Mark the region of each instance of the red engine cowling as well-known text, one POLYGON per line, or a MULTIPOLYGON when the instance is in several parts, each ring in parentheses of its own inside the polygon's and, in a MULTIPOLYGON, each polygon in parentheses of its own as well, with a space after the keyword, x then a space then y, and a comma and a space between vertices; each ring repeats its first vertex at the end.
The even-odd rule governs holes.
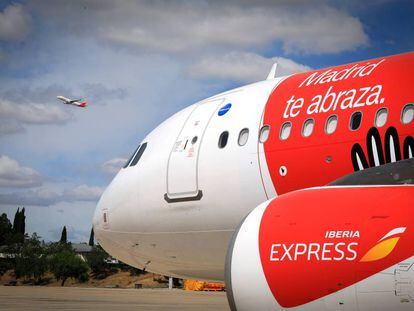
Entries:
POLYGON ((229 300, 232 310, 376 310, 414 310, 414 185, 400 185, 398 186, 341 186, 306 189, 286 194, 262 204, 250 213, 235 232, 227 254, 226 271, 226 282, 229 300))

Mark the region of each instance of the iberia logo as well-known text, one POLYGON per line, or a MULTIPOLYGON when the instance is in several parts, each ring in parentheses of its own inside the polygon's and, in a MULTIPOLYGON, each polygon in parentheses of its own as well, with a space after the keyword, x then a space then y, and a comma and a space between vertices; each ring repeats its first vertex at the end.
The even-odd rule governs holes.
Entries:
POLYGON ((397 244, 400 238, 401 237, 397 235, 403 234, 407 228, 404 227, 401 227, 394 229, 389 232, 380 239, 377 244, 373 247, 361 258, 360 262, 370 262, 382 259, 386 257, 393 251, 397 244))

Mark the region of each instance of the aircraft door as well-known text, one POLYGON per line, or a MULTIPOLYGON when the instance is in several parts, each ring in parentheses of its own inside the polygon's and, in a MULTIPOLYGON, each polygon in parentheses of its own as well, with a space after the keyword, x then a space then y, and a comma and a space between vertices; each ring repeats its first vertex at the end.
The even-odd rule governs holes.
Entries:
POLYGON ((195 107, 189 116, 180 132, 172 149, 169 158, 167 172, 167 192, 164 197, 167 202, 171 203, 175 202, 201 200, 202 192, 198 186, 198 160, 199 152, 203 137, 210 120, 224 99, 220 99, 202 103, 195 107))

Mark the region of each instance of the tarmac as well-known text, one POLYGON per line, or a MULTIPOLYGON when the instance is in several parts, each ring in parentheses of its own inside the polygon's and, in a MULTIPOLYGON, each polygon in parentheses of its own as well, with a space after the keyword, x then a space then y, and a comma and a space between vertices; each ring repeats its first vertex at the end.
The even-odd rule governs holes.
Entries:
POLYGON ((17 287, 0 286, 0 310, 95 310, 99 311, 112 310, 146 310, 150 311, 167 310, 181 310, 185 311, 200 310, 230 310, 227 303, 226 294, 223 292, 203 292, 187 291, 175 289, 171 290, 165 289, 117 289, 95 288, 59 287, 15 286, 17 287))

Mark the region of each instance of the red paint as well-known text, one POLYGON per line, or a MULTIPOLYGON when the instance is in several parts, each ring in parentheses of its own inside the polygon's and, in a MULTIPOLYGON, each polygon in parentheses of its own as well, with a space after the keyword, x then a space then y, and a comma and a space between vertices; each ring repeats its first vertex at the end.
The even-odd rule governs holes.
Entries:
MULTIPOLYGON (((414 52, 395 56, 381 58, 294 75, 281 82, 271 95, 265 108, 263 123, 270 125, 271 129, 270 137, 264 145, 267 165, 274 185, 278 194, 282 194, 293 190, 323 185, 352 172, 351 150, 354 143, 359 143, 366 153, 366 137, 369 129, 373 127, 376 113, 381 107, 387 107, 389 111, 387 123, 382 127, 378 129, 383 142, 385 131, 391 126, 395 127, 399 133, 401 149, 403 140, 409 135, 414 136, 414 123, 403 125, 400 120, 402 109, 408 103, 414 103, 414 52), (350 96, 350 90, 356 89, 354 105, 362 94, 366 92, 359 103, 367 100, 369 94, 376 94, 371 89, 378 85, 382 86, 378 103, 372 103, 375 96, 369 98, 370 104, 359 107, 340 109, 340 104, 344 98, 350 96), (336 108, 325 112, 307 114, 307 110, 317 95, 326 96, 325 109, 334 93, 338 94, 343 91, 336 108), (337 80, 320 84, 300 85, 315 73, 325 75, 325 80, 334 71, 338 71, 337 80), (325 134, 324 129, 327 118, 333 114, 337 115, 339 120, 336 132, 330 135, 325 134), (350 116, 357 111, 363 111, 362 126, 354 132, 349 129, 350 116), (303 124, 308 117, 314 119, 315 125, 313 134, 305 139, 301 133, 303 124), (286 141, 279 140, 279 134, 282 124, 288 121, 292 123, 292 131, 290 136, 286 141), (287 109, 287 103, 292 96, 296 99, 303 98, 303 108, 292 108, 293 103, 287 109), (287 166, 287 175, 283 177, 278 173, 281 166, 287 166), (352 73, 349 78, 339 80, 347 75, 345 69, 352 73), (331 161, 326 161, 329 156, 331 161), (369 87, 371 91, 365 91, 369 87)), ((343 107, 347 107, 345 100, 343 107)))
MULTIPOLYGON (((269 286, 275 298, 282 307, 296 307, 315 300, 347 287, 394 265, 414 255, 414 220, 412 213, 414 186, 331 188, 314 189, 292 192, 273 200, 266 209, 261 220, 259 235, 259 247, 262 267, 269 286), (405 232, 396 236, 401 237, 392 252, 384 258, 368 262, 360 262, 361 258, 391 230, 400 227, 406 227, 405 232), (280 253, 271 253, 272 245, 282 244, 288 247, 294 243, 293 249, 298 247, 299 253, 304 249, 297 244, 307 245, 328 243, 327 249, 331 251, 325 255, 325 259, 335 257, 339 260, 319 260, 323 257, 320 252, 319 258, 313 254, 299 255, 294 261, 287 257, 283 258, 284 252, 282 246, 273 246, 273 250, 280 253), (335 238, 326 238, 328 231, 336 231, 341 237, 335 238), (344 258, 338 259, 343 255, 335 250, 336 246, 344 251, 344 258), (347 237, 342 236, 344 231, 354 232, 347 237), (354 252, 346 250, 349 245, 354 252), (274 261, 270 261, 271 255, 274 261)), ((294 252, 290 251, 291 256, 294 260, 294 252)))

